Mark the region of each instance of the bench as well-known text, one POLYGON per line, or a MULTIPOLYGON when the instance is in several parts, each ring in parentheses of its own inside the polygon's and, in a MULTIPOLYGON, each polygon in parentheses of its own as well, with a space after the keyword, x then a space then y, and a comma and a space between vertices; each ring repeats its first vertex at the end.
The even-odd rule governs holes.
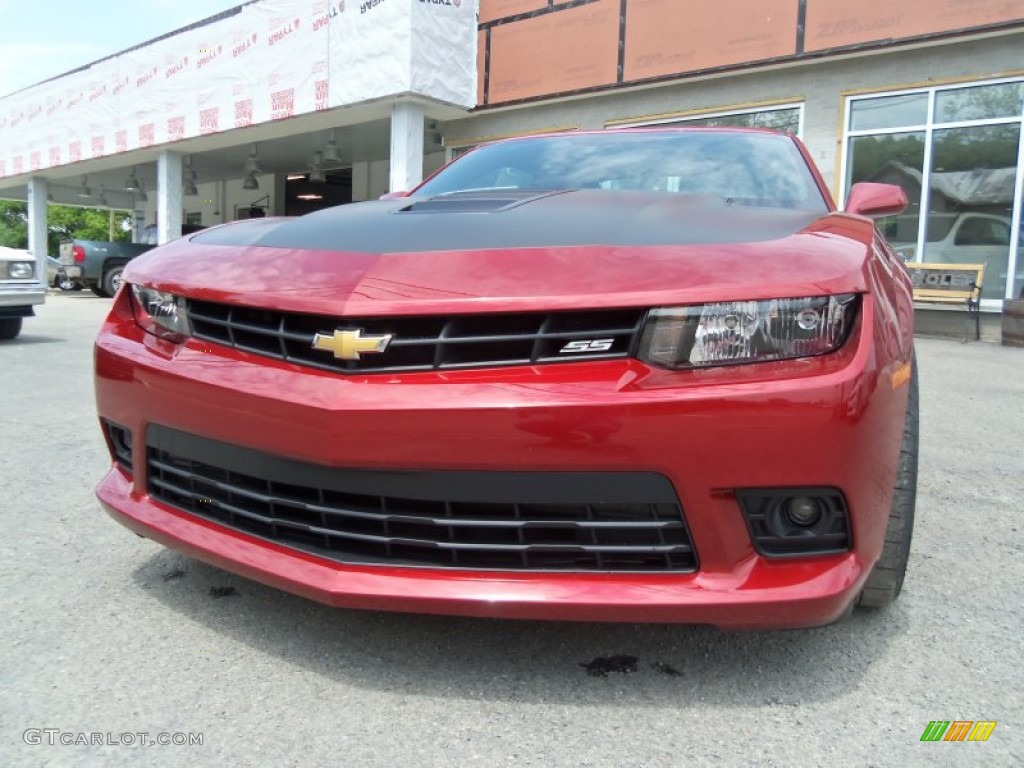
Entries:
POLYGON ((912 279, 913 291, 913 300, 917 303, 927 303, 965 306, 968 313, 964 341, 968 340, 970 326, 973 318, 975 340, 980 339, 980 302, 985 268, 985 264, 940 264, 912 262, 905 264, 912 279))

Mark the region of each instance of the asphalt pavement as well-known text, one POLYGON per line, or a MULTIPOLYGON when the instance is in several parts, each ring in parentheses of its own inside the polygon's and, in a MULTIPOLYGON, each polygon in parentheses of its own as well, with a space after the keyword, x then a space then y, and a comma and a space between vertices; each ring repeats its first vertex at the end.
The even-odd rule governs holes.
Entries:
POLYGON ((904 594, 895 606, 816 630, 731 634, 701 627, 491 621, 335 610, 234 577, 135 536, 102 513, 92 491, 109 463, 94 411, 91 343, 111 302, 85 293, 51 295, 15 342, 0 343, 0 765, 5 766, 484 766, 813 766, 1024 765, 1024 522, 1024 349, 933 339, 918 340, 922 410, 921 471, 916 532, 904 594), (932 720, 996 720, 987 743, 920 742, 932 720))

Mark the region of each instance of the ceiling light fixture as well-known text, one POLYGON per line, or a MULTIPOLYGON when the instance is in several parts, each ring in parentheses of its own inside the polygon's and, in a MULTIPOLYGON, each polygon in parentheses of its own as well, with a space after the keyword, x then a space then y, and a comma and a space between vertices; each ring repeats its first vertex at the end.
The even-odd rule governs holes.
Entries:
POLYGON ((139 182, 136 176, 136 169, 133 165, 130 175, 124 185, 124 190, 134 192, 140 190, 139 182))
POLYGON ((105 192, 102 183, 99 188, 99 194, 97 202, 101 206, 105 207, 109 206, 109 202, 105 196, 105 192))
POLYGON ((311 194, 305 194, 297 195, 297 199, 302 200, 310 201, 315 200, 322 200, 324 195, 309 193, 311 194))
POLYGON ((82 184, 77 196, 84 198, 88 198, 92 196, 92 192, 91 188, 87 185, 87 176, 83 175, 82 180, 82 184))
POLYGON ((257 155, 258 145, 255 143, 251 143, 250 152, 244 167, 244 172, 250 174, 258 174, 263 172, 257 155))
POLYGON ((254 172, 249 172, 242 184, 242 188, 246 190, 259 190, 259 184, 254 172))
POLYGON ((310 183, 323 183, 326 181, 326 177, 322 167, 323 159, 323 153, 319 151, 313 152, 313 160, 309 175, 309 179, 310 183))
POLYGON ((336 129, 331 129, 326 148, 322 154, 323 162, 333 165, 337 165, 343 162, 338 149, 337 142, 336 129))

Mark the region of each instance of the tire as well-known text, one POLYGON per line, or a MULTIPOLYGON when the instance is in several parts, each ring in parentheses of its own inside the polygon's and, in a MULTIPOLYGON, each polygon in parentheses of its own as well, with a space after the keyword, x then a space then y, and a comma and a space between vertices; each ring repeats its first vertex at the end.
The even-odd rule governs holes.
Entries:
POLYGON ((71 291, 80 290, 81 286, 77 284, 74 280, 65 275, 57 277, 56 285, 60 290, 66 292, 71 291))
POLYGON ((103 288, 98 284, 91 284, 89 287, 92 292, 97 296, 103 298, 111 298, 112 295, 105 292, 103 288))
POLYGON ((882 553, 867 580, 858 601, 858 607, 873 609, 884 607, 895 601, 900 594, 904 580, 910 551, 916 503, 919 439, 919 407, 916 359, 912 357, 912 371, 909 386, 907 413, 899 459, 899 464, 891 509, 882 553))
POLYGON ((16 338, 19 334, 22 328, 23 319, 19 317, 14 318, 0 318, 0 340, 10 340, 16 338))
POLYGON ((111 297, 115 295, 120 285, 124 269, 124 265, 116 265, 107 270, 103 275, 102 284, 103 291, 107 297, 111 297))

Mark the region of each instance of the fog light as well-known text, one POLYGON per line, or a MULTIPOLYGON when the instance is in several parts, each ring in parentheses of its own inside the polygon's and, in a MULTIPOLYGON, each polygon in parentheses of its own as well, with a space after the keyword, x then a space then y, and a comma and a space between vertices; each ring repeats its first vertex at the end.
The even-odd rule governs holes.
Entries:
POLYGON ((822 514, 821 504, 808 496, 798 496, 787 501, 785 510, 785 514, 789 522, 801 527, 812 527, 821 520, 822 514))
POLYGON ((132 433, 129 429, 104 419, 102 420, 110 452, 113 460, 119 465, 131 476, 132 470, 132 448, 133 444, 132 433))
POLYGON ((851 547, 849 512, 845 497, 839 489, 824 487, 789 487, 791 488, 737 489, 736 494, 746 520, 754 547, 762 555, 769 557, 789 557, 831 554, 848 551, 851 547))

